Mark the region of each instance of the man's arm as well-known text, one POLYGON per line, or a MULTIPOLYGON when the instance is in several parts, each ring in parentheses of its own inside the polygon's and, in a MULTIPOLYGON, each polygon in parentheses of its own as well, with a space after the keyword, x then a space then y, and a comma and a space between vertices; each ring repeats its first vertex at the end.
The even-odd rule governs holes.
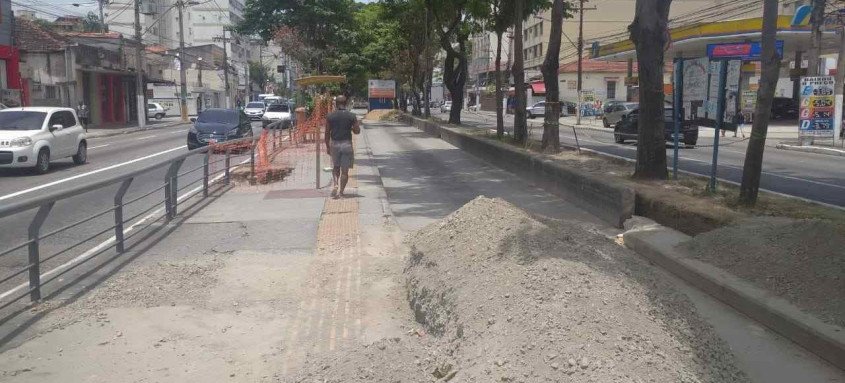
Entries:
POLYGON ((326 150, 327 153, 331 154, 330 145, 331 133, 331 129, 329 125, 327 124, 325 128, 324 139, 326 150))
POLYGON ((356 117, 353 123, 352 130, 354 134, 360 134, 361 131, 359 122, 357 118, 358 117, 356 117))

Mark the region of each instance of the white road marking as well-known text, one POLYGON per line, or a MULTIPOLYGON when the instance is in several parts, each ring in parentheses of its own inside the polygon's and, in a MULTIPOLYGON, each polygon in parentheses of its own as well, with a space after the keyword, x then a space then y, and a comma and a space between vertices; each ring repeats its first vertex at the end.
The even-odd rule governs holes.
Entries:
POLYGON ((15 197, 57 185, 63 183, 84 177, 99 173, 148 159, 168 153, 178 150, 184 149, 187 146, 183 145, 136 159, 116 164, 81 174, 58 180, 28 189, 8 194, 0 197, 0 201, 15 197))
POLYGON ((144 140, 154 138, 158 136, 156 135, 152 135, 150 136, 142 137, 135 139, 138 140, 144 140))
MULTIPOLYGON (((85 260, 92 257, 100 251, 112 245, 116 240, 116 236, 111 237, 80 255, 40 275, 40 280, 44 280, 48 277, 85 260)), ((161 207, 135 222, 135 223, 124 229, 124 236, 154 217, 162 213, 165 207, 161 207)), ((29 287, 29 283, 25 283, 0 294, 0 300, 4 299, 9 296, 21 290, 29 287)), ((187 196, 193 196, 193 194, 198 192, 204 187, 200 185, 184 193, 176 199, 177 203, 182 200, 187 196)), ((220 174, 208 180, 210 184, 223 178, 226 174, 220 174)), ((248 163, 251 159, 246 159, 237 165, 248 163)))
POLYGON ((104 145, 100 145, 92 146, 88 148, 89 150, 94 149, 102 148, 105 147, 110 146, 110 144, 102 144, 104 145))

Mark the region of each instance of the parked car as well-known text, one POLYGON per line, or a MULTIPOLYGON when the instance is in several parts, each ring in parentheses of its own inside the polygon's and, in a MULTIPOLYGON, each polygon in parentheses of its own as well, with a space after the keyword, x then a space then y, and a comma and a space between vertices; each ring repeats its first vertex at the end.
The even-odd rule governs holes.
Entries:
POLYGON ((777 120, 787 120, 798 119, 799 111, 799 104, 791 98, 785 97, 774 97, 772 105, 772 119, 777 120))
POLYGON ((261 101, 254 101, 247 104, 244 109, 244 113, 252 120, 261 120, 263 115, 265 112, 265 104, 261 101))
POLYGON ((440 107, 440 112, 443 113, 447 113, 451 112, 452 102, 453 101, 445 101, 440 107))
MULTIPOLYGON (((533 118, 537 116, 545 116, 545 107, 546 103, 545 101, 541 101, 527 108, 526 109, 526 113, 528 118, 533 118)), ((568 116, 568 110, 565 110, 562 106, 560 116, 563 117, 568 116)))
POLYGON ((151 103, 147 103, 147 118, 154 118, 159 120, 166 116, 167 108, 164 108, 161 104, 153 102, 149 102, 151 103))
POLYGON ((467 106, 467 110, 470 111, 476 112, 480 111, 480 104, 475 104, 467 106))
POLYGON ((369 107, 368 103, 366 99, 354 99, 352 102, 352 108, 355 109, 368 109, 369 107))
POLYGON ((275 124, 274 127, 281 128, 291 127, 292 117, 290 106, 286 104, 269 104, 262 117, 262 126, 267 127, 272 124, 275 124))
POLYGON ((623 102, 619 103, 616 103, 605 110, 604 116, 602 119, 603 123, 606 128, 609 128, 616 125, 623 117, 632 111, 638 109, 638 103, 632 102, 623 102))
POLYGON ((602 109, 603 109, 603 113, 606 114, 612 111, 613 107, 616 105, 625 103, 625 101, 609 100, 607 101, 605 101, 605 102, 602 109))
MULTIPOLYGON (((636 140, 638 132, 638 119, 639 109, 637 108, 624 115, 614 128, 614 138, 616 143, 623 143, 627 140, 636 140)), ((699 134, 698 127, 688 123, 683 123, 679 131, 679 142, 689 146, 695 146, 699 134)), ((664 108, 664 134, 666 141, 674 141, 674 124, 673 107, 664 108)))
POLYGON ((202 111, 197 118, 190 118, 194 124, 189 130, 187 138, 187 147, 191 150, 213 143, 222 142, 249 137, 253 134, 251 123, 246 114, 239 110, 235 109, 228 109, 210 108, 202 111))
POLYGON ((0 168, 34 168, 37 173, 42 174, 49 171, 51 160, 72 157, 74 163, 80 165, 87 162, 87 143, 84 129, 72 108, 42 107, 22 107, 0 110, 0 168))
POLYGON ((568 101, 561 101, 562 105, 562 107, 565 106, 566 108, 567 115, 576 115, 577 113, 577 104, 576 102, 568 101))

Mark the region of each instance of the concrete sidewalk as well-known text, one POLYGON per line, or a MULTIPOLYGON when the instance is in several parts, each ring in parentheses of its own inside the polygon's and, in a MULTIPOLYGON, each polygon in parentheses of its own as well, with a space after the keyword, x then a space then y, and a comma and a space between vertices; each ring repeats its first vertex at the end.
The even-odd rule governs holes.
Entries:
MULTIPOLYGON (((135 381, 276 382, 297 368, 309 353, 331 351, 349 344, 402 334, 401 320, 390 317, 398 310, 408 310, 395 278, 401 273, 402 257, 398 232, 392 224, 377 170, 366 164, 367 148, 357 145, 359 160, 346 199, 328 199, 330 176, 325 172, 320 190, 315 188, 314 143, 284 150, 278 159, 293 169, 284 181, 260 186, 236 185, 200 211, 183 216, 174 232, 141 254, 131 255, 132 261, 75 301, 50 300, 39 306, 50 312, 0 349, 0 376, 4 382, 94 382, 135 381)), ((410 314, 396 317, 412 318, 410 314)))

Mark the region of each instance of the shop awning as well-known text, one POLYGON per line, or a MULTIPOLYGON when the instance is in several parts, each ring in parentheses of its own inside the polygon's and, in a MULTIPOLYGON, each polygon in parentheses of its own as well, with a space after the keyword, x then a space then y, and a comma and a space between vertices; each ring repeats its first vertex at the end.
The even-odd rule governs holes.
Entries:
POLYGON ((536 94, 545 94, 546 92, 545 85, 543 81, 535 81, 530 83, 531 88, 533 93, 536 94))

